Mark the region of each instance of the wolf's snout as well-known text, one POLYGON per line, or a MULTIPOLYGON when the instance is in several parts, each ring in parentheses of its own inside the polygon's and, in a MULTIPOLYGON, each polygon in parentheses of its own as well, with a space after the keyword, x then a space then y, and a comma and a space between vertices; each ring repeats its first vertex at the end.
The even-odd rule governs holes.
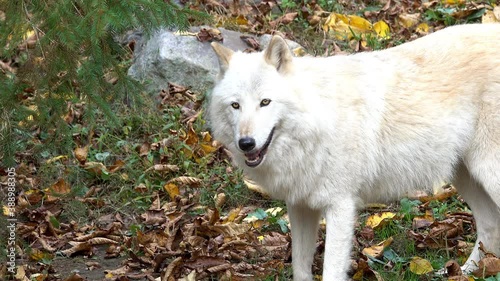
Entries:
POLYGON ((250 151, 255 148, 256 145, 255 140, 254 138, 248 137, 243 137, 242 139, 241 137, 238 143, 241 150, 246 152, 250 151))

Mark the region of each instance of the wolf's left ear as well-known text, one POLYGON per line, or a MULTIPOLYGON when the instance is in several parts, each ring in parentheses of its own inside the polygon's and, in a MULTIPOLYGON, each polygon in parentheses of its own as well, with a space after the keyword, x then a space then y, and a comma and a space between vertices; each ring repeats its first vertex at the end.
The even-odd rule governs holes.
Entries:
POLYGON ((275 35, 272 38, 269 45, 265 51, 264 56, 266 62, 273 66, 281 73, 285 73, 289 71, 291 66, 292 60, 292 54, 287 44, 283 38, 275 35))
POLYGON ((222 45, 212 41, 211 45, 216 54, 218 58, 220 69, 221 74, 225 74, 224 73, 227 69, 229 65, 229 62, 234 52, 230 49, 222 45))

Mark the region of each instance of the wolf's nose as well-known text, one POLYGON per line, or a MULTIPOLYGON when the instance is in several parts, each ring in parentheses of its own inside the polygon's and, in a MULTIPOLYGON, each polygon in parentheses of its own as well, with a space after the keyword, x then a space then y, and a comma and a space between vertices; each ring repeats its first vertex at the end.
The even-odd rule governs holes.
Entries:
POLYGON ((247 152, 251 150, 256 147, 255 139, 250 137, 244 137, 240 139, 238 143, 241 150, 247 152))

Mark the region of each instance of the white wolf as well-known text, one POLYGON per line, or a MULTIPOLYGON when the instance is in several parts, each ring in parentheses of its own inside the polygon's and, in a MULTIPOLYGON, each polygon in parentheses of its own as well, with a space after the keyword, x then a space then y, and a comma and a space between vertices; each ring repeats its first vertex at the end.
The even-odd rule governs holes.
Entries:
MULTIPOLYGON (((442 179, 452 181, 471 208, 477 223, 478 238, 488 250, 500 255, 500 24, 453 26, 416 40, 387 50, 326 58, 294 58, 283 39, 275 36, 263 53, 246 54, 234 51, 215 43, 211 44, 218 56, 221 73, 209 100, 208 115, 214 136, 232 152, 235 164, 273 196, 286 201, 291 224, 293 241, 292 260, 294 280, 312 280, 311 268, 320 217, 325 216, 327 232, 322 280, 333 281, 347 280, 356 209, 365 202, 391 200, 404 195, 413 188, 431 187, 442 179)), ((472 268, 480 258, 477 242, 463 269, 472 268)))

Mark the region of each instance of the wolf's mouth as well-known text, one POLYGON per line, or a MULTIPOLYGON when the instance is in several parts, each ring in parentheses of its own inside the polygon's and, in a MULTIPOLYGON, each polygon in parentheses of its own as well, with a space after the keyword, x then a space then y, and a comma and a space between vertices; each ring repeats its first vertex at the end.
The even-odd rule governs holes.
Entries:
POLYGON ((253 152, 249 153, 245 153, 246 160, 245 161, 246 165, 250 167, 255 167, 259 165, 263 160, 266 153, 269 145, 270 145, 273 135, 275 127, 274 126, 263 146, 259 149, 253 152))

